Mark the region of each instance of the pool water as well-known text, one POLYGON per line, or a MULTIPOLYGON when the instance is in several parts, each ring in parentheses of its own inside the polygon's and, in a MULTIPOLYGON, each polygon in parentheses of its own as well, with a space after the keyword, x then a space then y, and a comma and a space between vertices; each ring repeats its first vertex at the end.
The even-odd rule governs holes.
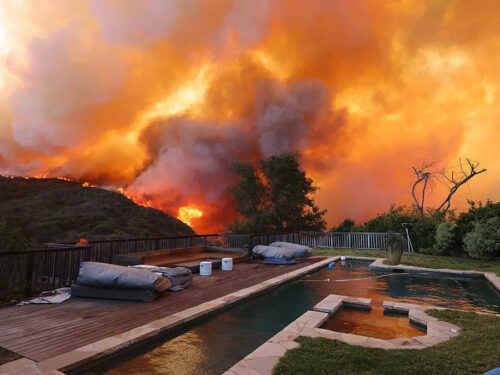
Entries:
POLYGON ((380 305, 369 310, 360 310, 347 308, 343 308, 332 317, 327 320, 320 328, 341 332, 349 333, 383 339, 391 339, 426 335, 426 330, 411 323, 407 315, 389 314, 384 312, 384 310, 380 305))
MULTIPOLYGON (((333 293, 338 294, 372 298, 372 314, 364 315, 364 319, 352 318, 353 311, 341 310, 337 324, 342 325, 342 321, 350 321, 352 331, 357 319, 366 332, 377 311, 382 314, 381 305, 384 300, 432 305, 476 311, 500 313, 500 296, 485 280, 431 276, 402 273, 390 274, 372 271, 367 266, 367 262, 349 261, 337 263, 333 270, 322 269, 301 279, 277 288, 259 297, 245 301, 221 313, 202 319, 185 329, 168 335, 120 354, 84 373, 116 375, 121 374, 221 374, 328 295, 333 293)), ((398 323, 403 326, 403 320, 398 323)))

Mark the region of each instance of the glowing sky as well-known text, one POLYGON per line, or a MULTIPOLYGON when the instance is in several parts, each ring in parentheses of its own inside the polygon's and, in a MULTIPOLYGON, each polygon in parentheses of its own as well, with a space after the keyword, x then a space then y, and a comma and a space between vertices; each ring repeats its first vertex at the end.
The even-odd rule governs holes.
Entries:
POLYGON ((29 176, 62 176, 112 188, 122 187, 129 195, 176 216, 182 206, 204 212, 190 217, 191 223, 198 232, 215 231, 235 216, 227 188, 236 181, 229 165, 235 160, 253 160, 283 151, 298 150, 303 154, 302 165, 321 188, 316 199, 320 207, 328 209, 327 222, 332 226, 347 216, 359 221, 388 208, 392 202, 409 203, 412 177, 410 166, 434 159, 447 166, 466 156, 481 163, 489 171, 473 180, 453 201, 454 207, 464 207, 466 199, 500 199, 499 115, 500 57, 500 2, 496 0, 406 0, 396 1, 360 0, 303 1, 299 0, 251 1, 223 0, 145 1, 123 0, 21 1, 2 0, 0 8, 0 173, 29 176))

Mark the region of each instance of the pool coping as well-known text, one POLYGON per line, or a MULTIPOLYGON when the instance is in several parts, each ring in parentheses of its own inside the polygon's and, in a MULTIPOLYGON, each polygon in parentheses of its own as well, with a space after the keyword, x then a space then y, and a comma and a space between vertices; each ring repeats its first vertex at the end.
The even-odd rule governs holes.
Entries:
MULTIPOLYGON (((342 295, 330 294, 310 310, 306 312, 224 373, 224 375, 270 375, 281 357, 285 355, 286 351, 301 346, 294 340, 300 336, 313 337, 321 337, 329 339, 335 339, 351 345, 373 348, 388 349, 421 349, 436 345, 449 340, 460 334, 461 328, 453 324, 438 319, 427 314, 426 310, 431 309, 446 310, 446 308, 390 301, 383 301, 384 310, 395 313, 407 314, 410 321, 426 328, 426 335, 392 339, 382 339, 319 328, 326 320, 344 306, 355 305, 364 308, 370 307, 371 303, 370 299, 342 295)), ((492 316, 496 315, 483 313, 492 316)))
MULTIPOLYGON (((23 358, 0 365, 0 375, 34 374, 53 375, 64 375, 62 371, 67 371, 84 365, 145 340, 166 332, 186 323, 241 301, 250 297, 314 271, 334 261, 340 260, 342 256, 333 256, 285 274, 275 277, 254 285, 187 309, 164 317, 115 335, 99 340, 95 342, 39 362, 23 358)), ((406 272, 421 273, 432 273, 450 276, 484 278, 500 292, 500 278, 494 272, 465 271, 446 269, 432 269, 421 267, 402 265, 387 265, 383 263, 384 258, 352 256, 346 256, 345 259, 373 260, 369 267, 375 270, 388 271, 394 270, 406 272)), ((403 312, 410 304, 387 301, 387 307, 391 303, 403 312)), ((363 300, 363 298, 343 296, 349 298, 354 305, 356 300, 363 300)), ((445 309, 440 307, 417 305, 426 309, 432 308, 445 309)), ((358 301, 358 307, 362 306, 362 302, 358 301)), ((290 347, 296 347, 292 344, 287 343, 290 347)), ((345 303, 349 304, 347 298, 345 303)), ((479 314, 496 315, 484 313, 479 314)))
POLYGON ((245 299, 307 274, 338 260, 341 256, 334 256, 319 261, 309 265, 264 281, 254 285, 184 310, 150 322, 119 334, 113 335, 70 351, 38 362, 29 359, 23 358, 0 365, 0 374, 7 375, 27 374, 61 375, 65 372, 89 363, 140 342, 171 330, 183 324, 194 320, 206 315, 230 306, 245 299))

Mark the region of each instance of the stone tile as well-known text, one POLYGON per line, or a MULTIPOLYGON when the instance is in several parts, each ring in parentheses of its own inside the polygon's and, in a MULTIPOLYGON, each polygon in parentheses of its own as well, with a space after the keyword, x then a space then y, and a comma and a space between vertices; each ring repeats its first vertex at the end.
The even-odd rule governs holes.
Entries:
POLYGON ((424 346, 428 347, 429 346, 433 346, 441 343, 442 342, 447 341, 447 338, 436 336, 424 335, 426 336, 420 336, 414 337, 415 340, 419 342, 424 346))
POLYGON ((279 344, 287 350, 294 349, 301 346, 300 345, 300 344, 294 341, 281 341, 279 344))
POLYGON ((112 337, 122 340, 128 344, 126 345, 130 345, 137 342, 156 335, 160 332, 160 328, 152 327, 150 322, 149 324, 139 327, 133 329, 116 335, 112 337))
POLYGON ((280 355, 275 357, 257 358, 248 359, 247 364, 249 368, 253 370, 257 373, 261 375, 271 375, 274 367, 280 359, 280 355))
POLYGON ((417 341, 413 338, 400 338, 396 339, 386 340, 398 347, 403 348, 409 348, 420 347, 421 343, 417 341))
MULTIPOLYGON (((128 341, 120 337, 111 336, 106 338, 87 345, 81 347, 75 350, 76 351, 84 353, 92 353, 97 354, 102 353, 114 348, 119 347, 128 341)), ((140 328, 138 332, 146 332, 144 329, 144 331, 140 328)))
POLYGON ((460 328, 452 324, 446 322, 438 321, 432 321, 427 323, 427 334, 434 336, 438 336, 450 338, 457 336, 460 332, 460 328))
POLYGON ((270 339, 267 341, 277 343, 288 341, 292 341, 296 339, 299 335, 298 333, 294 333, 284 330, 282 330, 270 339))
POLYGON ((344 297, 343 300, 343 304, 346 305, 358 308, 365 309, 370 309, 371 307, 371 299, 367 298, 362 298, 354 297, 356 298, 350 297, 344 297))
POLYGON ((347 333, 343 333, 341 334, 341 338, 340 340, 351 345, 363 345, 368 339, 368 337, 357 335, 347 333))
POLYGON ((266 342, 251 353, 245 358, 250 358, 273 357, 279 357, 285 354, 286 349, 277 343, 266 342))
POLYGON ((485 271, 484 276, 499 292, 500 290, 500 277, 498 277, 495 273, 491 272, 486 272, 485 271))
POLYGON ((398 347, 394 344, 386 340, 373 338, 367 338, 367 340, 362 343, 361 346, 366 347, 373 348, 390 349, 394 349, 398 347))
POLYGON ((84 351, 74 350, 42 361, 38 363, 38 367, 43 371, 57 370, 64 371, 67 369, 76 367, 93 359, 97 358, 99 353, 92 351, 84 351))
POLYGON ((182 322, 182 318, 173 315, 169 315, 169 316, 154 321, 150 323, 149 324, 150 327, 159 329, 159 332, 161 332, 169 329, 174 327, 182 322))
POLYGON ((260 373, 255 370, 254 370, 248 366, 248 361, 244 359, 236 364, 227 371, 229 371, 237 375, 261 375, 260 373))
POLYGON ((343 298, 341 296, 333 294, 330 294, 325 298, 313 307, 313 310, 326 313, 332 314, 338 311, 342 305, 343 298))
POLYGON ((313 329, 315 330, 316 334, 320 337, 328 338, 329 339, 342 340, 342 333, 340 332, 317 328, 313 329))
POLYGON ((29 359, 25 358, 21 358, 13 361, 8 362, 2 365, 0 365, 0 374, 19 369, 24 368, 33 364, 35 364, 35 362, 29 359))
POLYGON ((38 368, 36 364, 32 364, 19 368, 13 369, 9 371, 5 372, 1 372, 2 375, 37 375, 42 374, 42 371, 38 368))

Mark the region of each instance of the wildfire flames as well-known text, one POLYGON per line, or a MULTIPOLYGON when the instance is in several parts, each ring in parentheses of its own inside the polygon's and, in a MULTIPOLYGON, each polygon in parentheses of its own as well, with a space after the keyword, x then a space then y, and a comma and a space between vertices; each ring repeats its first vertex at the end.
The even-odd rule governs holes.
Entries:
POLYGON ((3 1, 0 5, 0 171, 4 175, 55 177, 59 176, 115 189, 141 205, 154 207, 192 223, 197 232, 213 232, 234 218, 234 207, 227 188, 237 181, 230 164, 235 161, 254 161, 283 151, 298 150, 303 154, 302 165, 320 188, 316 203, 330 212, 326 216, 330 226, 348 216, 359 221, 385 209, 393 202, 408 203, 412 178, 410 166, 437 159, 445 165, 463 155, 481 162, 489 171, 471 184, 470 190, 455 200, 454 205, 463 206, 467 199, 500 199, 500 162, 497 137, 500 117, 498 53, 500 45, 500 1, 428 0, 382 1, 375 0, 177 1, 158 0, 140 1, 84 0, 62 1, 3 1))
POLYGON ((192 225, 192 220, 195 219, 202 217, 203 215, 202 211, 194 207, 186 206, 182 206, 184 207, 180 207, 178 213, 177 218, 182 221, 189 225, 192 225))

